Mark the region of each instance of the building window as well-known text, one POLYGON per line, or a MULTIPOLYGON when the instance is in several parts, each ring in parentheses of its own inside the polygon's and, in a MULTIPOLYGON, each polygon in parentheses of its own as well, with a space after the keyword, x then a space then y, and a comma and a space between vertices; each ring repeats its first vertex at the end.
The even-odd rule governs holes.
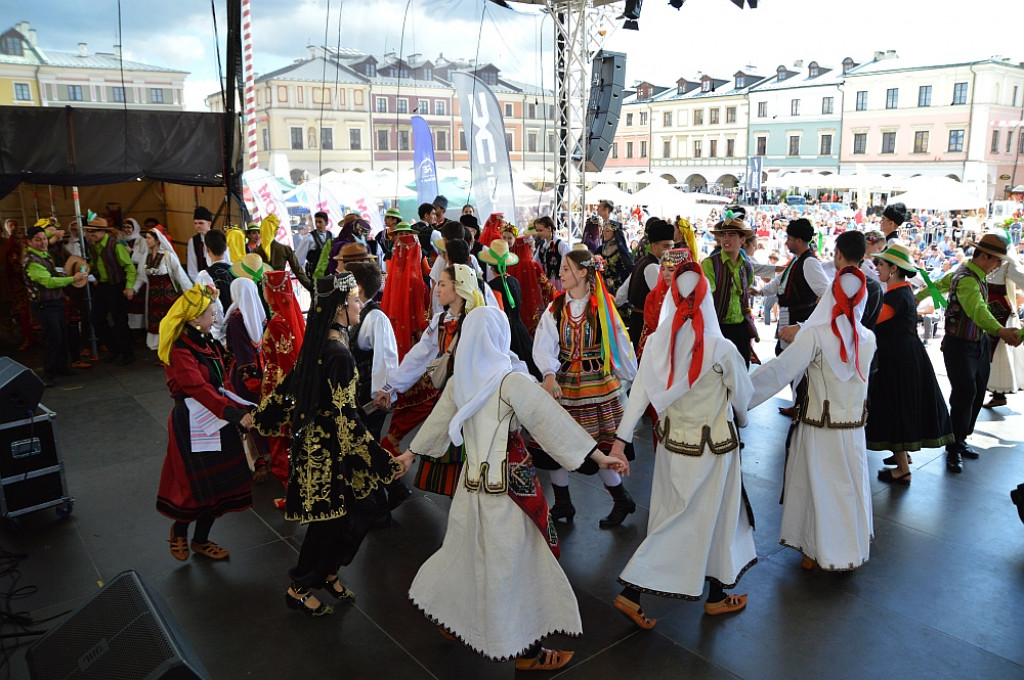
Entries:
POLYGON ((373 63, 367 63, 365 67, 365 75, 369 77, 376 77, 377 73, 376 65, 373 63))
POLYGON ((530 103, 527 107, 528 118, 532 119, 536 118, 536 103, 530 103))
POLYGON ((834 97, 823 97, 822 102, 821 113, 825 115, 833 114, 834 108, 834 97))
POLYGON ((626 158, 633 158, 633 146, 634 146, 633 142, 626 142, 626 158))
POLYGON ((736 122, 736 114, 737 110, 736 107, 726 107, 726 123, 731 124, 736 122))
POLYGON ((388 111, 387 100, 385 97, 376 97, 376 112, 381 113, 385 113, 388 111))
POLYGON ((125 91, 124 87, 111 87, 112 93, 112 101, 120 103, 125 103, 125 91))
POLYGON ((967 103, 967 92, 968 82, 962 82, 960 83, 955 83, 954 86, 952 105, 962 105, 967 103))
POLYGON ((163 89, 157 88, 150 88, 150 103, 164 104, 164 93, 163 89))
POLYGON ((633 114, 631 113, 627 113, 626 116, 626 126, 630 128, 633 124, 633 114))
POLYGON ((949 133, 948 145, 947 152, 963 152, 964 148, 964 137, 965 131, 961 129, 956 130, 950 130, 949 133))
POLYGON ((23 56, 23 51, 22 42, 20 38, 16 36, 5 36, 0 47, 0 51, 9 56, 23 56))
POLYGON ((737 76, 736 81, 736 87, 737 89, 745 87, 745 76, 737 76))
POLYGON ((406 130, 398 130, 398 151, 408 151, 410 148, 410 131, 406 130))
POLYGON ((72 101, 83 101, 82 86, 78 85, 69 85, 68 88, 68 99, 72 101))
POLYGON ((1011 106, 1016 107, 1017 105, 1017 96, 1019 87, 1016 84, 1014 87, 1013 85, 1011 106))
POLYGON ((999 149, 1000 132, 997 128, 997 130, 993 130, 991 143, 991 147, 990 149, 991 153, 998 153, 999 149))
POLYGON ((663 127, 672 127, 672 112, 668 111, 663 113, 663 127))
POLYGON ((618 157, 618 143, 616 142, 612 144, 611 151, 611 158, 613 159, 617 159, 618 157))
POLYGON ((798 156, 800 153, 800 136, 794 136, 789 136, 788 145, 788 156, 798 156))
POLYGON ((886 95, 886 109, 896 109, 898 106, 898 88, 888 88, 886 95))
POLYGON ((809 77, 814 78, 818 77, 820 73, 820 69, 818 64, 814 62, 809 66, 809 77))
POLYGON ((1024 134, 1020 134, 1018 137, 1018 154, 1024 154, 1024 134))
POLYGON ((446 115, 446 102, 443 100, 434 100, 434 115, 446 115))
MULTIPOLYGON (((554 133, 548 133, 548 151, 556 151, 557 147, 556 141, 554 133)), ((615 147, 617 153, 617 144, 615 147)), ((617 155, 615 156, 617 159, 617 155)))
POLYGON ((268 151, 270 147, 269 129, 265 127, 261 130, 262 134, 263 150, 268 151))
POLYGON ((514 145, 514 136, 512 132, 506 132, 505 135, 506 147, 509 152, 513 151, 514 145))
POLYGON ((791 116, 800 116, 800 99, 792 99, 791 102, 791 116))
POLYGON ((913 153, 928 153, 929 132, 927 131, 915 131, 913 153))
POLYGON ((672 144, 670 139, 663 140, 663 158, 670 158, 671 154, 672 144))
POLYGON ((350 139, 349 146, 351 150, 361 150, 361 129, 349 129, 349 135, 350 139))
POLYGON ((379 129, 376 131, 377 141, 377 150, 385 151, 389 150, 389 129, 379 129))
POLYGON ((1011 153, 1012 149, 1013 130, 1008 130, 1007 135, 1007 139, 1005 149, 1005 153, 1011 153))
POLYGON ((709 158, 713 158, 717 157, 717 140, 709 140, 709 158))
POLYGON ((719 124, 719 108, 714 108, 709 110, 709 124, 719 124))
POLYGON ((930 107, 931 103, 932 89, 931 85, 919 86, 918 107, 930 107))
POLYGON ((693 158, 702 158, 702 140, 694 140, 693 145, 693 158))
POLYGON ((881 154, 894 154, 895 152, 896 132, 883 132, 882 137, 881 154))
POLYGON ((648 116, 647 112, 640 112, 639 119, 639 126, 646 126, 648 121, 648 116))
POLYGON ((726 139, 726 157, 734 157, 735 153, 735 139, 726 139))
POLYGON ((436 139, 436 150, 441 151, 447 151, 447 130, 438 130, 435 135, 436 139))
POLYGON ((396 104, 396 112, 399 114, 404 114, 408 113, 408 99, 398 98, 396 104))
POLYGON ((432 80, 432 69, 429 67, 424 67, 422 71, 422 80, 432 80))
POLYGON ((329 128, 322 128, 320 134, 321 148, 325 150, 333 150, 333 129, 329 128))
POLYGON ((507 118, 513 117, 513 103, 505 103, 504 108, 504 116, 507 118))
POLYGON ((766 155, 766 151, 767 137, 761 136, 756 138, 756 155, 761 156, 766 155))
POLYGON ((855 110, 859 111, 863 111, 867 110, 867 101, 868 95, 867 91, 858 91, 856 94, 856 99, 855 110))
POLYGON ((707 79, 702 82, 701 87, 701 92, 708 92, 712 91, 711 83, 710 79, 707 79))
POLYGON ((31 93, 29 85, 25 83, 15 83, 14 87, 15 91, 15 100, 20 101, 31 101, 31 93))
POLYGON ((693 125, 703 125, 704 111, 703 109, 695 109, 693 112, 693 125))
POLYGON ((758 118, 767 118, 767 102, 763 101, 758 103, 758 118))
POLYGON ((294 150, 299 150, 303 149, 303 131, 301 127, 290 127, 290 148, 294 150))
POLYGON ((527 152, 537 152, 537 132, 529 132, 527 138, 527 152))
POLYGON ((855 133, 853 141, 853 154, 866 154, 867 133, 855 133))
POLYGON ((823 156, 828 156, 832 155, 832 139, 834 137, 830 134, 823 134, 820 139, 820 149, 819 154, 823 156))
POLYGON ((307 134, 307 147, 311 149, 317 148, 316 143, 317 138, 316 131, 315 127, 309 127, 307 134))
POLYGON ((464 130, 459 130, 459 150, 465 151, 467 148, 466 139, 464 130))

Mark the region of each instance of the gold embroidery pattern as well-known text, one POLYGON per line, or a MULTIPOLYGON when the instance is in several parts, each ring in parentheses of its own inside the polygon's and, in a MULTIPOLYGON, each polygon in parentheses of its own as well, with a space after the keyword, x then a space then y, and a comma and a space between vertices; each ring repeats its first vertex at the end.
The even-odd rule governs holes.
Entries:
POLYGON ((480 464, 477 481, 470 481, 468 474, 464 476, 464 486, 468 492, 477 492, 482 489, 486 494, 497 495, 507 494, 509 479, 508 461, 506 459, 501 462, 501 481, 495 485, 490 484, 486 481, 488 478, 490 467, 490 463, 485 461, 480 464))

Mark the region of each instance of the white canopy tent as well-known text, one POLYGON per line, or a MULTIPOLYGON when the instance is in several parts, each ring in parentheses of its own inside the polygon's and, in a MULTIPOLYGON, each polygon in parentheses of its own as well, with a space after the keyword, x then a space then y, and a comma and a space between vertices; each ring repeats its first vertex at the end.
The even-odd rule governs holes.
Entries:
POLYGON ((947 177, 915 177, 906 181, 907 191, 892 196, 890 200, 904 203, 908 208, 943 211, 972 209, 985 206, 987 202, 973 187, 947 177))

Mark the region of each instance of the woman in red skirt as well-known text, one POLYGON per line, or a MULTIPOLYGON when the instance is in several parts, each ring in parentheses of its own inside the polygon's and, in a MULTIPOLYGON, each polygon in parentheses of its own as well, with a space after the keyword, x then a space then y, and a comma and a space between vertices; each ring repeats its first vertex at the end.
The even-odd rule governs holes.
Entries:
POLYGON ((157 503, 157 511, 174 521, 170 534, 170 552, 177 560, 187 560, 191 551, 216 560, 228 558, 228 551, 209 540, 209 533, 215 519, 228 512, 246 509, 252 505, 251 489, 252 479, 244 453, 239 429, 252 427, 252 417, 244 407, 225 394, 223 387, 226 373, 221 345, 208 336, 214 320, 213 303, 218 294, 214 287, 196 285, 181 296, 172 306, 160 326, 159 357, 164 362, 168 385, 175 403, 168 420, 168 446, 160 481, 157 503), (187 540, 189 524, 196 522, 190 546, 187 540))
POLYGON ((191 288, 192 284, 172 246, 159 231, 148 230, 143 232, 147 248, 147 255, 143 266, 138 267, 139 275, 136 280, 135 287, 136 297, 144 301, 143 312, 146 320, 145 327, 147 332, 146 343, 151 350, 157 350, 159 345, 160 324, 181 292, 191 288), (139 294, 145 286, 144 296, 139 294))

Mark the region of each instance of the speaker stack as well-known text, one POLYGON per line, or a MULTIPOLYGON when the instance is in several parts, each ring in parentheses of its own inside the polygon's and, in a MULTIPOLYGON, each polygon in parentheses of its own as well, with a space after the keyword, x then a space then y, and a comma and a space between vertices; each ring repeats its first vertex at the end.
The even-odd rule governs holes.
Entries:
POLYGON ((602 170, 612 147, 620 115, 624 89, 626 57, 625 53, 602 51, 594 57, 592 65, 591 92, 587 113, 588 140, 586 149, 585 170, 589 172, 598 172, 602 170))

